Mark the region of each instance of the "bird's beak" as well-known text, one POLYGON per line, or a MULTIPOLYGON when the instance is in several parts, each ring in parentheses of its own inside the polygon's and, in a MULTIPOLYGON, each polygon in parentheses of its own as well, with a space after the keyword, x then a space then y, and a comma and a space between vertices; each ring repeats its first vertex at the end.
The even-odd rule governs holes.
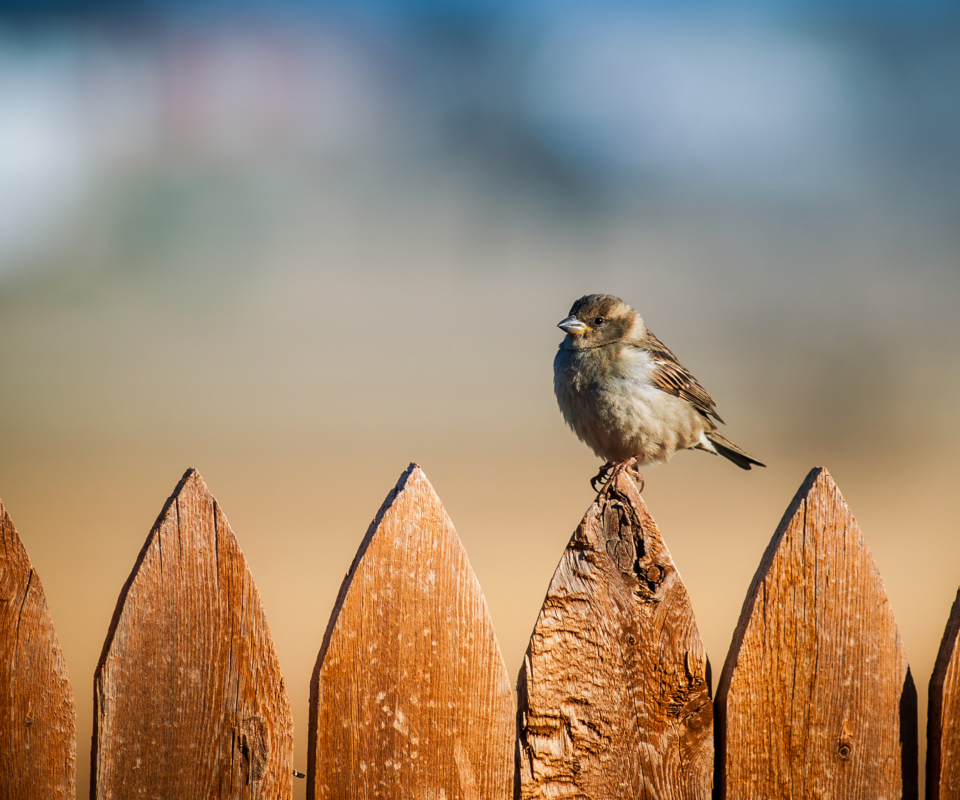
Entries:
POLYGON ((587 325, 572 315, 558 323, 558 327, 566 333, 576 336, 580 336, 590 330, 587 325))

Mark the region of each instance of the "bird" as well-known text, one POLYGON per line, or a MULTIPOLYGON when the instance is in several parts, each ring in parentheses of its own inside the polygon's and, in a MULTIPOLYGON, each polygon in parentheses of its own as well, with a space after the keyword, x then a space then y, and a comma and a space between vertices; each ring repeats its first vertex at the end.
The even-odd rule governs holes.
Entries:
POLYGON ((766 466, 718 432, 717 423, 723 423, 713 399, 673 353, 646 326, 640 314, 626 302, 610 294, 589 294, 578 299, 558 326, 565 334, 554 359, 554 390, 560 410, 568 426, 606 463, 590 483, 596 491, 624 469, 644 486, 639 467, 666 461, 680 449, 702 450, 724 457, 743 469, 766 466))

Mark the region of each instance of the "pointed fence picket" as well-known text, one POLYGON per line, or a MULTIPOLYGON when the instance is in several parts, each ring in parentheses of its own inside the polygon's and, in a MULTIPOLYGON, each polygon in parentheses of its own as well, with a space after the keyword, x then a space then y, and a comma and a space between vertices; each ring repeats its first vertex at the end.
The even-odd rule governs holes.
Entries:
POLYGON ((418 465, 411 465, 387 498, 364 539, 343 584, 321 648, 311 687, 308 796, 317 800, 420 797, 508 800, 513 784, 514 709, 511 685, 483 596, 455 530, 440 501, 418 465))
POLYGON ((722 798, 793 797, 916 798, 917 762, 916 694, 894 617, 877 568, 853 516, 826 469, 814 469, 801 486, 768 547, 748 593, 719 682, 716 702, 718 738, 718 796, 722 798))
MULTIPOLYGON (((533 632, 518 682, 518 713, 482 592, 451 522, 421 469, 411 464, 376 516, 345 579, 320 649, 311 684, 307 789, 310 800, 401 798, 488 800, 597 797, 708 798, 757 798, 915 798, 917 794, 916 694, 893 614, 863 535, 826 469, 813 470, 786 511, 750 587, 712 704, 708 665, 685 588, 657 526, 632 482, 621 475, 599 493, 562 555, 533 632)), ((289 798, 292 793, 292 725, 287 695, 256 586, 225 516, 197 473, 190 469, 167 501, 123 588, 96 672, 92 798, 289 798)), ((0 800, 75 797, 75 716, 72 692, 40 584, 6 511, 0 504, 0 800)), ((928 797, 960 799, 960 599, 957 595, 930 684, 927 769, 928 797)))
POLYGON ((75 797, 76 747, 74 695, 40 581, 30 561, 7 511, 0 501, 0 705, 0 798, 12 800, 64 800, 75 797))
POLYGON ((603 489, 569 542, 552 581, 531 638, 518 681, 518 730, 517 763, 521 799, 529 800, 571 796, 596 798, 647 797, 710 798, 713 768, 713 727, 707 662, 687 592, 659 532, 632 479, 621 473, 603 489))
POLYGON ((197 473, 189 469, 165 505, 120 596, 95 675, 91 795, 94 800, 149 797, 286 799, 292 794, 293 729, 288 699, 259 595, 236 540, 220 508, 197 473))

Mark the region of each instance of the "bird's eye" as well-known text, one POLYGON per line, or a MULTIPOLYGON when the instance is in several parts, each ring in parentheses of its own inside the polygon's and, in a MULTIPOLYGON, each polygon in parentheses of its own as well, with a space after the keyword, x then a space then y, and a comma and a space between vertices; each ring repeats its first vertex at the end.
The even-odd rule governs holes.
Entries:
POLYGON ((594 319, 594 324, 598 326, 602 325, 605 321, 605 317, 599 316, 594 319))

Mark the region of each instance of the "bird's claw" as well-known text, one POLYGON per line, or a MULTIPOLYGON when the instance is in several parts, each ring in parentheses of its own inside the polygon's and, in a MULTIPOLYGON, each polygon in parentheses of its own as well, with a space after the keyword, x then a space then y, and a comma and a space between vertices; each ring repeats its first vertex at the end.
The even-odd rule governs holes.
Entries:
POLYGON ((619 473, 624 472, 636 480, 639 485, 637 490, 642 492, 644 485, 644 480, 635 457, 625 461, 617 462, 608 462, 604 464, 596 475, 590 481, 592 489, 599 493, 616 478, 619 473))
POLYGON ((590 479, 591 486, 594 491, 599 492, 608 482, 611 476, 611 472, 614 468, 614 462, 606 462, 600 469, 597 474, 590 479))

